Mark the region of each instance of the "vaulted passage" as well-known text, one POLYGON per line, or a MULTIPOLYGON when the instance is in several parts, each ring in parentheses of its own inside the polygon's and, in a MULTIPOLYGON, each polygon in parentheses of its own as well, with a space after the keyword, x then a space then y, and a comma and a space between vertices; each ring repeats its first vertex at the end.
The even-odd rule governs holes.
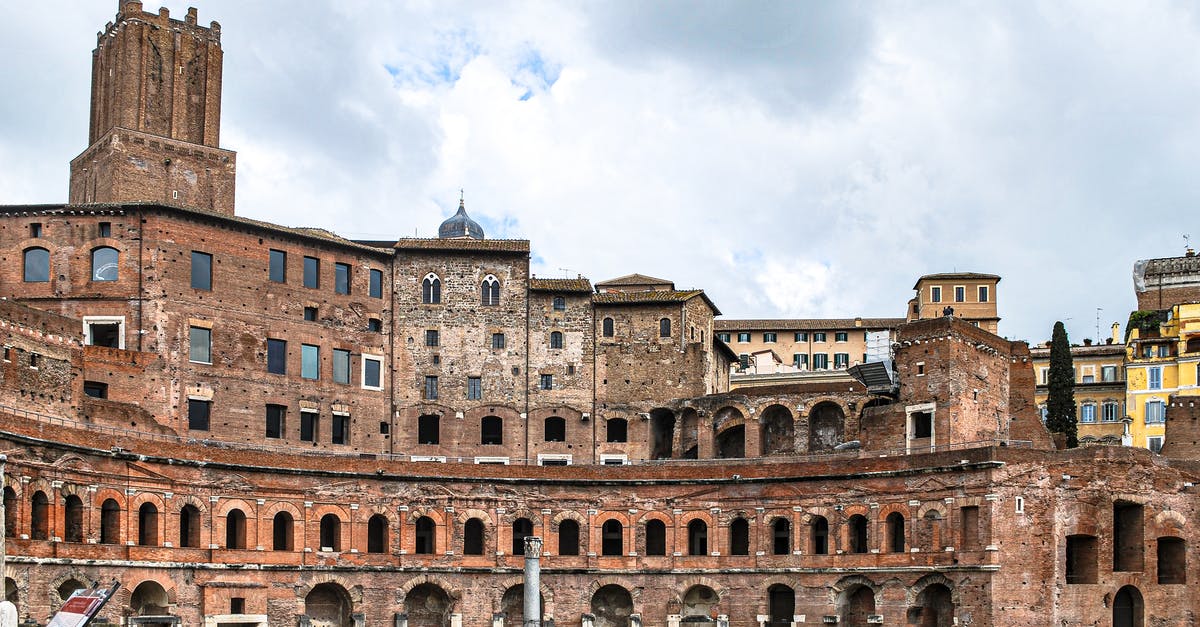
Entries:
POLYGON ((309 627, 350 627, 354 624, 351 619, 351 603, 346 590, 339 585, 331 583, 322 583, 313 587, 305 597, 305 614, 309 619, 309 627))
POLYGON ((786 454, 793 453, 795 448, 795 434, 792 414, 787 408, 780 405, 771 405, 762 412, 760 429, 761 437, 761 451, 763 455, 786 454))
POLYGON ((868 587, 859 585, 843 592, 840 612, 842 619, 840 624, 849 627, 867 627, 869 617, 876 613, 875 606, 875 599, 873 591, 868 587))
POLYGON ((809 452, 815 452, 830 451, 843 442, 843 434, 845 418, 842 409, 835 403, 826 401, 818 404, 811 409, 809 416, 809 431, 808 448, 809 452))
POLYGON ((634 612, 632 598, 629 592, 620 586, 611 584, 599 588, 593 595, 591 601, 591 612, 595 617, 594 627, 628 627, 630 615, 634 612))
POLYGON ((1113 627, 1143 627, 1144 606, 1142 596, 1136 587, 1127 584, 1119 590, 1113 600, 1113 627))
POLYGON ((745 457, 745 429, 744 425, 738 425, 729 428, 719 434, 716 439, 716 456, 719 458, 741 458, 745 457))
POLYGON ((676 419, 674 413, 669 410, 659 408, 651 411, 650 446, 650 459, 668 459, 673 456, 676 419))
POLYGON ((768 588, 769 606, 769 619, 771 627, 791 627, 795 611, 795 591, 786 585, 776 584, 768 588))
POLYGON ((950 589, 941 584, 932 584, 924 589, 917 597, 917 607, 911 609, 909 613, 909 624, 915 624, 921 627, 951 627, 955 626, 954 615, 954 605, 950 589))
POLYGON ((450 624, 451 605, 449 595, 437 585, 426 583, 415 587, 406 594, 404 605, 409 618, 408 627, 444 627, 450 624))

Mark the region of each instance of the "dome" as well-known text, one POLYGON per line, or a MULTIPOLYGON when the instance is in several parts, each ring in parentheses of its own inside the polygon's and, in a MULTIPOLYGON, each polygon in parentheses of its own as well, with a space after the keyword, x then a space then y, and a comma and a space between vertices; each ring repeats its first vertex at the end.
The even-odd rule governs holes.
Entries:
POLYGON ((466 212, 463 200, 460 199, 460 205, 455 215, 447 219, 440 225, 438 233, 439 238, 461 238, 484 239, 484 233, 480 225, 469 217, 466 212))

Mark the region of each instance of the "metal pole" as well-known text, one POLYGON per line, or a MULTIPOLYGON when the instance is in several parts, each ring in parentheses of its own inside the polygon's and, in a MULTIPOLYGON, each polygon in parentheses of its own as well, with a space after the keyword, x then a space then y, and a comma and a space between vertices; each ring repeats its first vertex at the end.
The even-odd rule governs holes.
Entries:
POLYGON ((542 538, 535 536, 526 536, 524 543, 525 566, 524 571, 524 627, 541 627, 540 581, 540 559, 542 548, 542 538))

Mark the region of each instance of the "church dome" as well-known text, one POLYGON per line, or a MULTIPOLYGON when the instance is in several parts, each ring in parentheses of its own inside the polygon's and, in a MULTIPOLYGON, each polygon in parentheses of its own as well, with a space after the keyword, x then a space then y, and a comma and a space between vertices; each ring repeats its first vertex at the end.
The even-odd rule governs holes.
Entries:
POLYGON ((440 225, 438 233, 439 238, 461 238, 484 239, 484 233, 481 226, 467 215, 463 200, 460 199, 460 205, 455 215, 447 219, 440 225))

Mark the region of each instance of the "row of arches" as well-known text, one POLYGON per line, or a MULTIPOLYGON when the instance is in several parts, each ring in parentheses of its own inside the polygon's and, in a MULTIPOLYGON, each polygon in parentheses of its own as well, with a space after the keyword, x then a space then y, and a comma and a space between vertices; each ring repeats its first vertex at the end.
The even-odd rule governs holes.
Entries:
MULTIPOLYGON (((889 552, 902 553, 917 545, 932 550, 944 544, 943 511, 927 507, 915 530, 906 520, 904 504, 881 507, 875 519, 868 519, 867 512, 811 510, 803 515, 792 512, 763 515, 759 524, 737 513, 726 519, 719 531, 712 526, 719 523, 712 515, 696 514, 676 520, 652 511, 637 519, 614 513, 599 513, 590 519, 573 512, 561 512, 551 524, 546 537, 548 553, 566 556, 594 553, 601 556, 646 555, 751 555, 759 552, 772 555, 889 552)), ((499 545, 505 539, 511 539, 511 555, 522 555, 525 537, 535 534, 535 517, 514 517, 502 540, 489 513, 475 512, 460 520, 446 519, 441 514, 413 512, 401 528, 385 513, 373 513, 366 518, 366 553, 393 553, 399 540, 409 553, 434 555, 445 552, 478 555, 510 548, 499 545)), ((157 501, 144 500, 127 517, 118 500, 109 496, 100 503, 96 538, 100 544, 120 544, 127 540, 142 546, 202 547, 204 514, 196 503, 185 501, 176 511, 164 512, 157 501), (136 526, 126 534, 122 528, 126 519, 136 526)), ((213 520, 213 545, 221 538, 225 549, 267 548, 279 551, 297 551, 296 534, 299 511, 281 507, 267 518, 231 505, 213 520)), ((343 525, 347 516, 343 511, 328 511, 316 517, 315 550, 340 553, 347 541, 343 525)), ((64 542, 86 542, 84 502, 77 494, 68 494, 62 499, 61 519, 64 542)), ((52 537, 49 498, 44 490, 35 490, 29 499, 29 538, 46 541, 52 537)), ((16 536, 19 505, 12 487, 4 488, 6 536, 16 536)), ((976 507, 963 507, 962 523, 978 524, 976 507)), ((964 548, 971 548, 969 538, 959 538, 964 548)))
MULTIPOLYGON (((747 446, 747 417, 738 407, 726 406, 714 411, 711 420, 712 447, 711 456, 718 458, 743 458, 749 454, 766 456, 829 452, 846 441, 846 412, 841 403, 831 400, 823 400, 815 403, 807 412, 806 432, 798 439, 797 416, 790 408, 778 403, 767 406, 759 415, 756 426, 758 433, 755 452, 747 446)), ((701 454, 702 443, 701 436, 706 414, 690 407, 678 413, 666 408, 657 408, 650 412, 650 443, 648 455, 651 459, 694 459, 706 456, 701 454)))

